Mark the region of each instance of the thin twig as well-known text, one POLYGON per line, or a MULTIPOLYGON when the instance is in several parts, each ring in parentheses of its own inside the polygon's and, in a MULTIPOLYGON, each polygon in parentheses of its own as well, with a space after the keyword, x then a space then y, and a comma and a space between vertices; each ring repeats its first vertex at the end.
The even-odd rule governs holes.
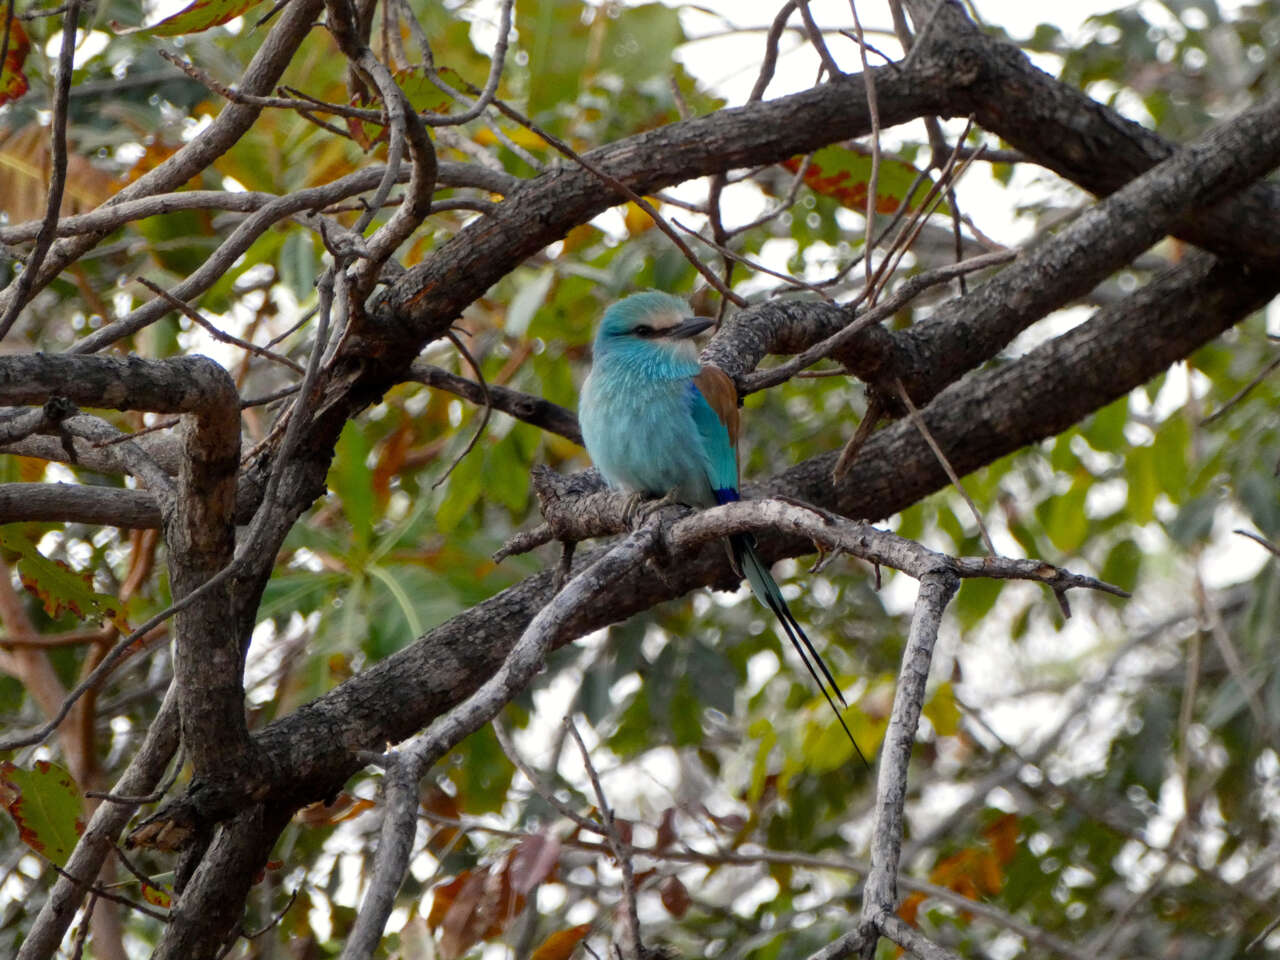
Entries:
POLYGON ((862 27, 856 6, 856 0, 849 0, 857 37, 857 43, 863 69, 863 77, 871 127, 872 149, 872 159, 865 216, 865 258, 864 263, 867 286, 871 287, 872 273, 872 247, 878 198, 878 181, 881 156, 879 107, 876 92, 874 74, 869 65, 866 53, 866 46, 862 27))
POLYGON ((999 555, 992 542, 981 514, 946 456, 928 428, 905 387, 900 379, 894 379, 897 393, 907 409, 911 421, 928 445, 943 468, 952 484, 960 494, 968 506, 978 527, 981 538, 989 554, 994 557, 999 555))
MULTIPOLYGON (((710 246, 723 256, 727 264, 739 261, 754 271, 772 276, 782 280, 789 286, 814 293, 829 303, 834 303, 833 298, 818 286, 799 279, 791 275, 768 267, 746 256, 730 250, 719 241, 703 237, 698 231, 672 217, 672 224, 710 246)), ((726 284, 731 273, 726 270, 726 284)))
POLYGON ((343 960, 366 960, 376 949, 409 863, 418 808, 418 781, 459 740, 488 723, 536 674, 552 641, 566 628, 567 622, 609 582, 652 554, 660 535, 653 521, 630 535, 581 572, 532 619, 497 672, 469 697, 395 752, 380 758, 367 758, 385 765, 384 795, 386 809, 370 883, 342 953, 343 960))
MULTIPOLYGON (((891 715, 882 747, 876 788, 875 819, 871 843, 871 869, 863 888, 862 918, 864 926, 881 929, 882 915, 892 915, 897 907, 897 893, 909 762, 923 706, 932 657, 943 612, 959 587, 960 579, 943 571, 935 571, 921 577, 906 648, 903 653, 891 715)), ((863 945, 862 956, 867 960, 875 953, 875 937, 863 945)))
POLYGON ((148 905, 134 901, 129 898, 114 894, 104 889, 99 885, 82 880, 73 876, 56 863, 49 861, 49 865, 60 875, 101 898, 130 908, 147 916, 165 923, 169 921, 169 915, 152 909, 148 905))
POLYGON ((844 72, 839 68, 826 45, 821 30, 816 23, 809 8, 809 0, 799 0, 799 7, 808 37, 815 49, 828 75, 829 79, 834 80, 844 76, 844 72))
POLYGON ((253 354, 286 366, 300 374, 304 372, 303 367, 295 361, 287 357, 251 343, 219 329, 189 304, 175 296, 146 277, 138 276, 135 280, 153 293, 159 296, 205 330, 217 340, 236 346, 253 354))
POLYGON ((1202 425, 1207 425, 1222 417, 1241 401, 1273 372, 1280 367, 1280 355, 1271 361, 1247 384, 1242 388, 1213 413, 1208 416, 1201 421, 1202 425))
MULTIPOLYGON (((7 309, 0 318, 0 341, 7 335, 27 301, 37 276, 54 239, 67 176, 67 117, 81 0, 69 0, 63 24, 60 53, 58 59, 50 135, 51 163, 45 215, 33 248, 21 272, 15 281, 14 292, 7 309)), ((4 44, 6 54, 9 41, 9 18, 6 18, 4 44)), ((11 1, 9 8, 10 18, 13 10, 11 1)))
POLYGON ((788 20, 798 5, 799 0, 787 0, 775 16, 767 32, 765 44, 765 52, 757 78, 748 98, 748 103, 760 101, 775 73, 780 39, 788 20))
POLYGON ((617 830, 614 817, 587 748, 571 718, 566 716, 562 724, 578 747, 585 768, 593 788, 606 832, 607 842, 621 870, 628 931, 633 960, 643 960, 648 956, 641 938, 636 899, 636 888, 633 863, 629 846, 622 841, 617 830))
POLYGON ((1258 693, 1259 684, 1250 682, 1240 655, 1227 630, 1220 613, 1211 600, 1198 570, 1193 581, 1197 601, 1204 619, 1232 678, 1242 693, 1260 733, 1275 748, 1280 746, 1277 742, 1276 733, 1268 717, 1267 711, 1258 693))
MULTIPOLYGON (((97 904, 99 897, 98 891, 94 890, 90 893, 90 898, 82 917, 81 925, 77 931, 71 960, 81 960, 91 926, 91 919, 97 904)), ((0 63, 4 62, 0 58, 0 63)))
POLYGON ((480 422, 466 446, 443 473, 432 485, 431 489, 436 489, 445 482, 454 470, 474 448, 486 429, 492 414, 493 406, 488 387, 479 363, 455 332, 451 329, 444 334, 467 361, 476 376, 477 383, 481 389, 483 402, 483 411, 480 422))
POLYGON ((546 131, 498 98, 493 103, 502 113, 539 136, 552 147, 581 166, 599 179, 634 203, 649 216, 662 232, 668 236, 694 268, 725 298, 742 309, 748 305, 745 300, 726 286, 721 280, 688 246, 672 226, 652 204, 621 181, 576 152, 563 141, 546 131))
POLYGON ((179 748, 170 773, 153 792, 140 796, 126 796, 103 791, 85 791, 85 796, 104 800, 113 803, 135 807, 156 802, 162 799, 176 781, 183 767, 183 762, 181 748, 179 748))
POLYGON ((608 836, 607 826, 580 814, 567 804, 560 800, 551 786, 545 783, 529 765, 515 747, 504 725, 495 717, 491 725, 503 753, 529 782, 533 791, 563 816, 579 828, 601 836, 608 836))
POLYGON ((1277 556, 1280 556, 1280 547, 1274 543, 1258 534, 1244 529, 1237 528, 1232 532, 1252 540, 1258 543, 1277 556))

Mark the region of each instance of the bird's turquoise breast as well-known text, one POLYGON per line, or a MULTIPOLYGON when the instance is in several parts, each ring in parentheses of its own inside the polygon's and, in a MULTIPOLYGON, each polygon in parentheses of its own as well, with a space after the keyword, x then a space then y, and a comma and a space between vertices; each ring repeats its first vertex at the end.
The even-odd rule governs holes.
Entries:
POLYGON ((690 371, 670 368, 657 370, 642 365, 597 361, 584 385, 580 413, 580 423, 587 449, 592 459, 610 485, 633 492, 660 497, 675 489, 682 501, 699 507, 716 503, 697 442, 698 435, 689 400, 692 374, 698 372, 696 362, 690 371))

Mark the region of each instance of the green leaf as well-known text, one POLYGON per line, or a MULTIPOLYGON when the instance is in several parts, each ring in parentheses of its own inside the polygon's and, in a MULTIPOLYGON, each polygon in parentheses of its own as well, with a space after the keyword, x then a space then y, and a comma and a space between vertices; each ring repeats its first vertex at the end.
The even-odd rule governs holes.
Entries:
POLYGON ((522 274, 526 280, 511 299, 506 313, 505 328, 506 333, 515 337, 524 337, 527 333, 533 317, 542 306, 556 277, 555 271, 550 269, 541 269, 535 272, 522 274))
POLYGON ((528 111, 535 119, 563 102, 572 103, 576 101, 587 63, 587 52, 590 29, 584 19, 585 5, 577 0, 521 0, 516 9, 516 28, 523 42, 527 37, 528 69, 528 111))
POLYGON ((1124 430, 1128 417, 1128 397, 1123 397, 1098 411, 1087 421, 1083 428, 1083 434, 1093 448, 1100 451, 1123 451, 1127 445, 1124 430))
POLYGON ((728 716, 732 716, 735 708, 735 698, 739 678, 733 664, 719 651, 697 640, 688 643, 686 675, 691 678, 693 691, 701 705, 715 709, 728 716))
POLYGON ((1191 442, 1190 427, 1185 417, 1179 414, 1171 417, 1163 422, 1157 431, 1153 446, 1154 466, 1161 490, 1176 503, 1183 501, 1187 491, 1191 442))
POLYGON ((261 0, 196 0, 182 10, 148 27, 122 25, 114 21, 110 24, 116 34, 144 33, 153 36, 176 36, 196 33, 227 22, 243 14, 258 4, 261 0))
POLYGON ((670 699, 669 712, 670 724, 676 746, 694 746, 701 743, 703 734, 701 721, 703 704, 694 693, 690 677, 686 674, 680 678, 670 699))
POLYGON ((0 547, 19 554, 18 569, 24 587, 40 598, 45 611, 51 619, 57 619, 68 611, 82 621, 108 620, 126 634, 130 631, 122 604, 114 597, 94 591, 92 574, 73 571, 66 564, 45 558, 33 543, 14 526, 0 527, 0 547))
POLYGON ((81 794, 70 773, 63 767, 41 760, 28 770, 7 761, 0 763, 0 799, 17 826, 20 838, 35 851, 59 866, 64 866, 85 827, 81 819, 82 803, 81 794))
POLYGON ((285 239, 280 250, 278 268, 281 281, 293 294, 300 303, 306 302, 313 292, 319 269, 314 240, 309 233, 293 232, 285 239))
POLYGON ((351 527, 358 552, 362 557, 367 554, 374 522, 375 502, 371 473, 367 465, 369 445, 363 428, 353 420, 346 424, 339 438, 329 478, 329 484, 341 501, 343 512, 351 527))
POLYGON ((398 581, 394 572, 380 565, 372 565, 367 568, 369 575, 383 584, 404 616, 409 628, 412 637, 420 637, 424 632, 423 625, 413 602, 404 586, 398 581))
POLYGON ((972 629, 990 611, 1000 594, 1001 582, 986 578, 970 578, 964 580, 954 603, 954 608, 964 629, 972 629))
POLYGON ((1133 540, 1125 539, 1114 545, 1109 551, 1102 567, 1100 575, 1103 580, 1131 592, 1136 585, 1144 554, 1133 540))
POLYGON ((1159 485, 1156 474, 1156 459, 1151 445, 1132 448, 1127 459, 1126 477, 1128 486, 1127 505, 1134 522, 1140 525, 1150 523, 1154 518, 1154 503, 1159 490, 1159 485))
POLYGON ((1079 550, 1089 533, 1089 520, 1085 511, 1085 501, 1089 485, 1087 481, 1078 480, 1067 492, 1048 501, 1043 520, 1046 532, 1057 549, 1065 554, 1072 554, 1079 550))
POLYGON ((437 530, 442 534, 450 534, 480 497, 485 487, 484 453, 482 446, 477 446, 455 467, 447 482, 445 497, 436 515, 437 530))
POLYGON ((600 64, 601 69, 618 74, 632 85, 655 77, 667 77, 673 71, 672 54, 676 46, 684 40, 679 10, 660 3, 650 3, 623 9, 618 16, 608 18, 600 64))
POLYGON ((1206 495, 1193 498, 1182 506, 1174 520, 1169 527, 1169 535, 1182 545, 1187 546, 1206 541, 1211 533, 1218 506, 1217 496, 1206 495))
POLYGON ((1247 510, 1252 521, 1266 536, 1273 537, 1280 533, 1280 497, 1278 497, 1274 477, 1252 470, 1237 484, 1236 491, 1237 495, 1247 510))
POLYGON ((457 787, 460 806, 468 813, 482 813, 498 811, 503 807, 515 768, 500 747, 491 725, 487 725, 465 739, 452 753, 459 763, 450 769, 450 778, 457 787))

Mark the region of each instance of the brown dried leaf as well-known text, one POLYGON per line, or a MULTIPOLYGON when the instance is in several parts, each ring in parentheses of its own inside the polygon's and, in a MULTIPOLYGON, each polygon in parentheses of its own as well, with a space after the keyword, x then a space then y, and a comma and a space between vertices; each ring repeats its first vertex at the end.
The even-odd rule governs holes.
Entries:
POLYGON ((664 907, 677 919, 683 918, 691 904, 691 898, 686 888, 679 878, 673 875, 665 879, 659 886, 659 894, 664 907))
POLYGON ((295 816, 296 821, 310 827, 332 826, 355 817, 376 805, 375 801, 341 792, 331 803, 315 802, 301 809, 295 816))
POLYGON ((511 855, 510 877, 513 889, 520 895, 526 895, 549 876, 554 870, 558 862, 561 848, 559 839, 548 830, 524 837, 511 855))
POLYGON ((657 832, 656 846, 658 850, 663 850, 672 845, 677 837, 676 817, 677 811, 675 807, 669 807, 664 810, 661 822, 657 832))
MULTIPOLYGON (((484 895, 489 870, 482 868, 462 873, 454 882, 461 881, 452 892, 453 897, 440 918, 440 955, 443 960, 456 960, 465 954, 468 949, 482 938, 483 929, 481 912, 478 908, 484 895)), ((428 918, 429 925, 436 918, 437 905, 435 900, 428 918)))

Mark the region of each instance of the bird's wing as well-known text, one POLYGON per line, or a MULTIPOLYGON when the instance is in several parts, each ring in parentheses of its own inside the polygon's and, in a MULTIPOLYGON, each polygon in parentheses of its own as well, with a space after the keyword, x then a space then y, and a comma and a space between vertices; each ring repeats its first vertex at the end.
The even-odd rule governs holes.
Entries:
POLYGON ((701 451, 711 484, 718 502, 723 503, 738 499, 739 471, 737 448, 740 422, 736 388, 729 376, 716 367, 706 366, 692 378, 690 394, 691 411, 701 442, 701 451))

